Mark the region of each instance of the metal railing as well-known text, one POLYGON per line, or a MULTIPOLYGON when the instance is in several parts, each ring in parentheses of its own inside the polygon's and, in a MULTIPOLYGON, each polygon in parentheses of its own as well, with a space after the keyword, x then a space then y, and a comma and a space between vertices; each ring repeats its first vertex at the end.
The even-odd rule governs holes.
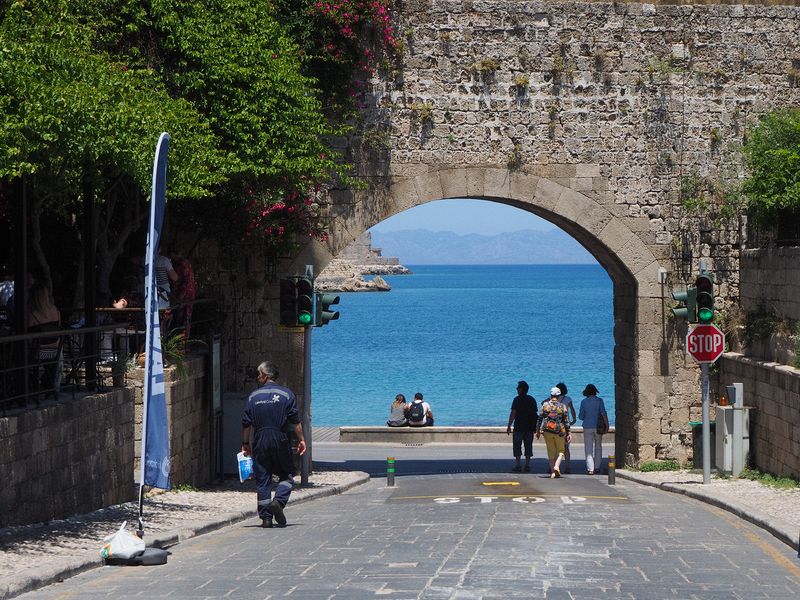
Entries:
MULTIPOLYGON (((145 332, 143 308, 112 309, 99 308, 95 310, 99 318, 108 322, 92 327, 83 327, 79 309, 66 309, 62 311, 63 321, 76 321, 62 328, 34 333, 12 334, 10 324, 0 322, 0 414, 5 416, 9 410, 32 408, 49 399, 61 400, 83 392, 103 392, 115 386, 125 385, 128 372, 137 366, 134 357, 144 349, 145 332)), ((220 318, 214 300, 197 300, 192 302, 171 306, 161 312, 162 338, 179 335, 189 341, 180 351, 190 352, 193 340, 205 342, 215 333, 220 318), (191 319, 186 320, 186 311, 191 307, 191 319)))

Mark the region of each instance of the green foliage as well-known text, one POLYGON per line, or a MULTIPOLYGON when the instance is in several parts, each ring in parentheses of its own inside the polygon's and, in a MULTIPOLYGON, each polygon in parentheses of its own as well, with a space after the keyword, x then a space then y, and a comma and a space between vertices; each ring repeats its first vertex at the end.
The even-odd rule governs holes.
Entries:
MULTIPOLYGON (((284 250, 295 242, 296 235, 324 236, 318 211, 309 197, 322 185, 337 180, 350 183, 349 168, 324 140, 345 130, 327 117, 316 79, 309 73, 307 56, 278 18, 273 0, 208 0, 190 3, 161 0, 22 0, 0 2, 0 177, 13 178, 28 173, 30 194, 52 212, 75 213, 83 181, 90 178, 101 197, 113 189, 124 205, 143 200, 149 193, 153 151, 160 132, 172 134, 167 193, 177 220, 229 241, 247 234, 263 238, 267 246, 284 250)), ((339 13, 328 15, 328 32, 358 45, 346 23, 331 25, 339 13)), ((303 19, 312 3, 306 3, 297 15, 303 19)))
POLYGON ((758 482, 764 485, 781 489, 796 489, 800 488, 800 481, 790 477, 781 477, 754 469, 749 468, 742 471, 738 477, 758 482))
POLYGON ((747 199, 749 211, 758 222, 767 223, 783 210, 794 212, 800 211, 800 109, 792 108, 773 112, 763 116, 759 124, 752 132, 743 149, 751 175, 742 187, 747 199))
POLYGON ((73 9, 77 4, 61 0, 43 0, 35 3, 11 2, 2 7, 0 71, 0 176, 13 178, 23 174, 35 175, 31 180, 32 194, 71 201, 77 193, 83 177, 89 175, 97 179, 99 190, 120 178, 131 180, 143 190, 149 190, 153 151, 160 131, 168 131, 177 139, 172 151, 169 189, 171 196, 207 196, 212 186, 220 181, 218 170, 223 161, 214 133, 187 101, 171 97, 151 68, 132 69, 93 49, 92 29, 83 24, 73 9))
POLYGON ((667 471, 675 471, 683 469, 681 465, 677 460, 654 460, 652 461, 644 461, 639 466, 639 471, 644 472, 667 471))
MULTIPOLYGON (((340 123, 354 114, 354 100, 379 63, 389 64, 390 54, 397 58, 403 54, 405 41, 395 36, 390 13, 391 0, 340 0, 333 2, 314 0, 275 0, 274 4, 280 21, 300 47, 304 73, 318 81, 319 97, 325 101, 327 116, 340 123)), ((413 30, 406 27, 404 37, 411 37, 413 30)))
POLYGON ((707 214, 716 221, 728 220, 737 216, 741 212, 745 202, 740 187, 737 182, 727 182, 722 179, 708 176, 701 176, 697 171, 693 170, 683 177, 681 181, 680 197, 683 208, 690 214, 703 215, 707 214))
POLYGON ((776 315, 774 311, 760 311, 756 313, 748 313, 745 320, 744 337, 745 344, 749 346, 755 341, 765 339, 781 328, 781 319, 776 315))

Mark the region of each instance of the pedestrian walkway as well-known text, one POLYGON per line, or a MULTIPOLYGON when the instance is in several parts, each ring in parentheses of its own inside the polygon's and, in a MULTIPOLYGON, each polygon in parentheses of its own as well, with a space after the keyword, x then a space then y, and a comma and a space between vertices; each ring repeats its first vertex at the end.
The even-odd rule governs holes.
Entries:
POLYGON ((763 528, 785 543, 800 550, 800 488, 780 489, 768 486, 752 480, 713 477, 709 484, 702 485, 703 478, 702 473, 696 473, 684 470, 680 471, 643 472, 623 470, 617 470, 618 477, 688 496, 719 507, 763 528))
MULTIPOLYGON (((0 529, 0 598, 9 598, 69 577, 102 564, 99 553, 103 537, 113 532, 127 519, 130 528, 136 523, 137 504, 133 502, 66 519, 40 524, 0 529)), ((477 464, 482 469, 499 465, 505 471, 511 468, 510 446, 484 445, 479 446, 435 444, 411 448, 386 447, 378 444, 341 444, 332 440, 324 441, 315 428, 314 460, 327 470, 311 474, 310 487, 295 490, 290 506, 322 496, 336 494, 367 481, 367 473, 341 470, 372 465, 372 477, 381 477, 387 456, 398 455, 398 477, 417 477, 421 473, 473 473, 477 464), (419 469, 426 461, 429 466, 419 469)), ((776 489, 748 480, 714 478, 709 485, 701 485, 702 475, 684 471, 646 473, 618 470, 618 478, 690 496, 727 510, 765 529, 787 544, 796 549, 800 527, 800 489, 776 489)), ((150 545, 167 547, 236 522, 255 517, 255 493, 252 481, 242 485, 236 482, 201 490, 183 489, 154 495, 145 502, 146 542, 150 545)), ((518 477, 540 477, 546 466, 541 458, 535 464, 539 472, 518 477)), ((534 456, 543 457, 543 448, 536 446, 534 456)), ((593 476, 596 482, 605 485, 605 476, 593 476)), ((573 450, 575 472, 580 463, 573 450)))

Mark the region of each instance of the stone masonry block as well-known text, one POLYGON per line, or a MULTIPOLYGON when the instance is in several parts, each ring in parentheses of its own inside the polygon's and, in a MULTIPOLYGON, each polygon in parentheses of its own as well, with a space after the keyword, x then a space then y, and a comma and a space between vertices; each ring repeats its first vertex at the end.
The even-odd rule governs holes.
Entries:
POLYGON ((468 168, 465 173, 467 197, 481 197, 485 195, 484 186, 485 170, 482 168, 468 168))
POLYGON ((611 251, 615 253, 632 240, 635 236, 625 224, 619 219, 614 219, 609 222, 598 235, 598 239, 611 251))
POLYGON ((506 198, 510 198, 511 194, 510 189, 510 172, 508 169, 488 168, 484 168, 484 186, 483 195, 487 197, 506 198))
POLYGON ((535 197, 539 180, 538 176, 516 171, 510 172, 509 183, 509 198, 524 201, 528 204, 535 197))
POLYGON ((451 169, 443 169, 439 171, 440 184, 442 189, 443 198, 457 198, 467 196, 466 170, 463 168, 455 168, 451 169))
POLYGON ((548 179, 540 179, 536 192, 535 204, 547 210, 553 212, 558 202, 559 198, 566 188, 548 179))
POLYGON ((444 196, 440 180, 438 171, 432 171, 414 178, 414 182, 419 200, 423 202, 442 199, 444 196))
POLYGON ((569 189, 565 189, 560 195, 554 208, 555 213, 570 221, 576 221, 581 214, 589 210, 594 206, 594 202, 590 200, 580 193, 569 189))
POLYGON ((585 208, 578 216, 576 220, 577 224, 591 234, 597 236, 612 218, 611 214, 605 209, 595 203, 585 208))
POLYGON ((403 179, 394 182, 391 187, 391 194, 396 200, 397 212, 413 207, 419 204, 419 197, 416 188, 415 183, 413 179, 403 179))

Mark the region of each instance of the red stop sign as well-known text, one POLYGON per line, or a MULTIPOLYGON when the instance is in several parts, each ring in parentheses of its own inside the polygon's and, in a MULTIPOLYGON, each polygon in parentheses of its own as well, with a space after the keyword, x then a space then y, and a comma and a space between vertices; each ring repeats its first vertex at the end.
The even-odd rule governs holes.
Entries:
POLYGON ((697 325, 687 333, 686 344, 687 351, 697 363, 711 363, 716 361, 724 351, 725 345, 725 337, 723 332, 715 325, 697 325))

